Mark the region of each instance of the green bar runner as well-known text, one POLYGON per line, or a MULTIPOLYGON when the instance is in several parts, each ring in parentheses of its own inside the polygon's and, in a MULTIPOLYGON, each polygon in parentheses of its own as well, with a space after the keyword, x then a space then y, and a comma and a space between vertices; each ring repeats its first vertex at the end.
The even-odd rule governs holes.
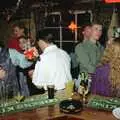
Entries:
POLYGON ((18 112, 23 111, 30 110, 44 106, 52 105, 56 104, 65 99, 64 92, 62 93, 58 92, 54 99, 48 99, 48 98, 47 94, 39 95, 31 96, 27 98, 26 97, 23 101, 19 102, 14 99, 8 100, 8 101, 1 104, 0 105, 0 114, 3 115, 1 114, 6 114, 18 112))
POLYGON ((114 98, 99 96, 93 96, 93 98, 92 96, 90 100, 89 98, 88 104, 85 106, 93 108, 98 109, 104 110, 111 111, 115 108, 118 107, 120 107, 120 98, 114 98))

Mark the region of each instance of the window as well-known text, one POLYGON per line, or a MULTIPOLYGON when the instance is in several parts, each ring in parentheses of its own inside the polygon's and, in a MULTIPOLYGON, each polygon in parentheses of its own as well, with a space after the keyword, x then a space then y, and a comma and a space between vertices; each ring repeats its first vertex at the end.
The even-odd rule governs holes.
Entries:
POLYGON ((92 21, 92 16, 91 11, 86 11, 88 12, 82 11, 76 11, 72 13, 68 13, 63 15, 62 16, 60 12, 55 12, 48 15, 47 18, 45 25, 45 29, 46 29, 52 33, 53 33, 54 37, 54 41, 58 46, 59 47, 65 50, 69 53, 72 52, 73 49, 69 49, 74 47, 73 46, 77 41, 78 43, 78 36, 81 25, 85 24, 83 23, 87 23, 91 21, 92 21), (74 21, 77 26, 77 30, 73 31, 67 27, 70 25, 71 21, 74 21))

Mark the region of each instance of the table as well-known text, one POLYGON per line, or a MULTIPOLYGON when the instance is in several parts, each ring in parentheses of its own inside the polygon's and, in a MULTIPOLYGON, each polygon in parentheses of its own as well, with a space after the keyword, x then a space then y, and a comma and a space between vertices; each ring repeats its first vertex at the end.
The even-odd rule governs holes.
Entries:
MULTIPOLYGON (((93 96, 92 98, 94 99, 89 99, 89 101, 93 100, 95 102, 93 103, 97 103, 97 104, 96 108, 94 105, 94 107, 88 106, 84 106, 83 110, 80 112, 76 114, 65 114, 61 112, 60 112, 59 108, 59 104, 60 100, 66 99, 64 95, 64 91, 61 91, 56 94, 56 98, 59 98, 53 100, 59 100, 55 102, 52 102, 56 104, 51 104, 46 103, 48 100, 48 99, 46 99, 46 95, 40 96, 35 96, 27 98, 22 104, 27 103, 27 105, 34 105, 30 103, 39 101, 44 102, 47 104, 42 106, 41 104, 33 109, 24 110, 23 112, 21 111, 6 113, 3 114, 3 118, 2 116, 0 116, 0 120, 80 120, 76 118, 81 118, 81 120, 111 120, 116 120, 112 114, 112 112, 108 110, 103 110, 103 104, 102 104, 104 100, 107 105, 107 106, 113 104, 112 108, 120 105, 120 99, 109 99, 99 96, 95 96, 95 100, 93 96), (74 117, 77 119, 67 119, 57 118, 55 117, 66 116, 67 116, 74 117), (44 100, 47 100, 46 102, 44 100), (102 109, 97 109, 100 108, 102 109), (52 119, 55 118, 57 119, 52 119), (100 104, 98 104, 99 102, 100 104)), ((19 106, 19 103, 18 104, 19 106)))

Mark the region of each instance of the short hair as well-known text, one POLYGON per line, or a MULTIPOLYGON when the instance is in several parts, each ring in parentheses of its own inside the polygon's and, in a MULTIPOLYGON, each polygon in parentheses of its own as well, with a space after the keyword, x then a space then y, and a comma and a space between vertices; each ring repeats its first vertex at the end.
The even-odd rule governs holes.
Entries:
POLYGON ((96 25, 102 25, 103 27, 103 24, 99 21, 93 21, 91 24, 91 26, 96 25))
POLYGON ((21 22, 16 22, 18 23, 13 23, 12 27, 13 25, 13 29, 15 27, 19 27, 20 29, 24 29, 25 28, 25 24, 21 22))
POLYGON ((84 37, 83 34, 83 33, 86 28, 87 27, 91 27, 91 23, 86 23, 82 25, 78 32, 79 32, 78 36, 79 42, 83 42, 84 37))
POLYGON ((54 42, 53 39, 53 34, 48 31, 48 30, 45 29, 40 31, 37 33, 37 38, 36 39, 37 41, 42 40, 47 43, 53 43, 54 42))
POLYGON ((87 23, 83 25, 82 24, 81 31, 82 33, 84 31, 86 27, 91 27, 91 23, 87 23))
POLYGON ((28 32, 28 28, 26 28, 25 24, 22 22, 18 22, 20 23, 15 23, 11 26, 14 28, 15 27, 19 27, 19 28, 24 30, 24 33, 27 37, 29 30, 28 32))

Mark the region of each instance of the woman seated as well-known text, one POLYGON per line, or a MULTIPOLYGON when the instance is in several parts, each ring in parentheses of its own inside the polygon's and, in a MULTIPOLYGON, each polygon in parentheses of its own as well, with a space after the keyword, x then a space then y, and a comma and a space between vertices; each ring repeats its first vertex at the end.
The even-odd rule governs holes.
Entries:
POLYGON ((113 42, 110 44, 108 44, 104 52, 104 54, 101 60, 100 66, 97 68, 95 74, 92 75, 92 82, 91 91, 93 94, 97 94, 105 96, 120 97, 120 38, 115 38, 113 42))

